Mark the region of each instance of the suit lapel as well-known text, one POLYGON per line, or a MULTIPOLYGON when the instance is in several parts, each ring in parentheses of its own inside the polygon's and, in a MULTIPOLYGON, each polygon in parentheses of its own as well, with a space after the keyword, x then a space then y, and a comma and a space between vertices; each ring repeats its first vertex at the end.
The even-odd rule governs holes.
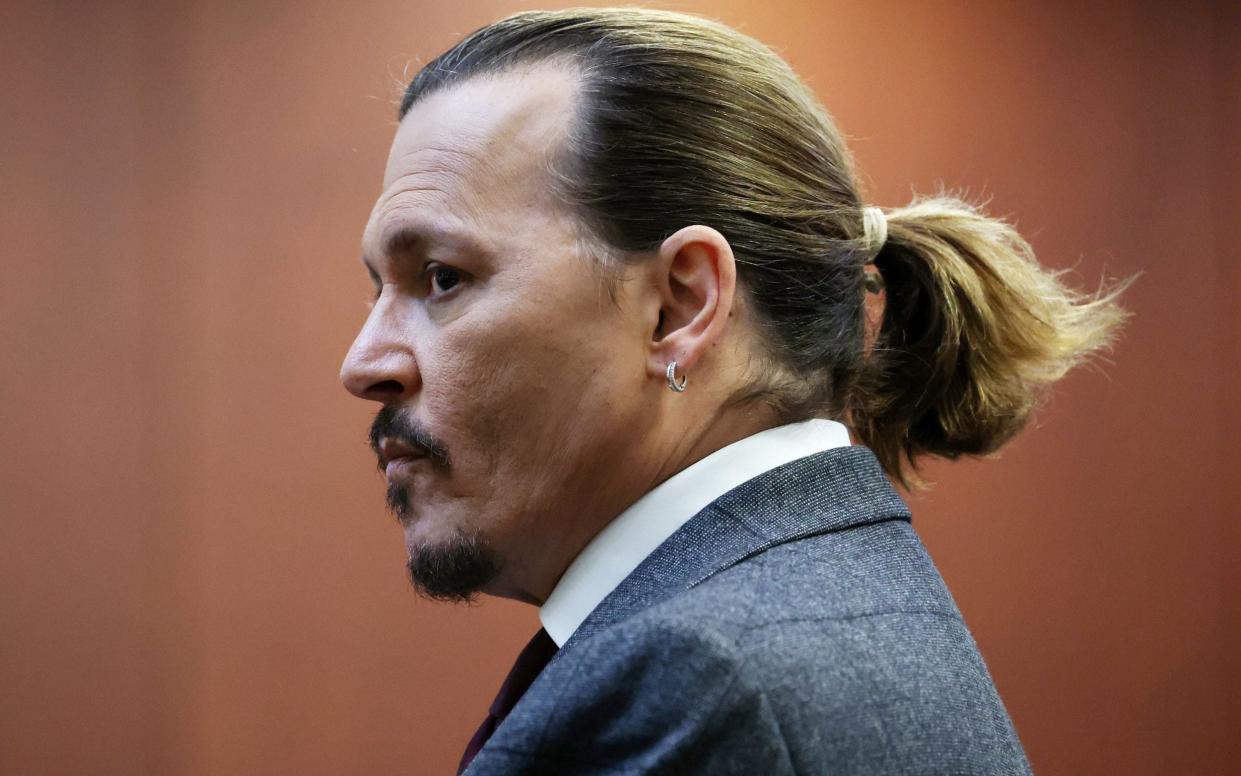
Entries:
POLYGON ((726 493, 689 520, 653 552, 598 605, 556 655, 556 659, 593 634, 649 606, 685 590, 767 548, 804 537, 892 519, 910 519, 908 508, 891 486, 871 450, 859 445, 828 450, 787 463, 752 479, 726 493))

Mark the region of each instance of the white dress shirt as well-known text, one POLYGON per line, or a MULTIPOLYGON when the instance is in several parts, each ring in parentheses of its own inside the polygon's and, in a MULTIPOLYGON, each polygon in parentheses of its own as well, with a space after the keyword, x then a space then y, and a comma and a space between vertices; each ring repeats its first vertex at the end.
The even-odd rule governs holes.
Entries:
POLYGON ((544 628, 558 646, 564 644, 593 610, 630 574, 639 564, 682 525, 717 498, 741 484, 780 465, 829 449, 851 445, 848 430, 843 424, 828 419, 812 419, 762 431, 717 450, 669 478, 631 505, 593 538, 568 567, 541 608, 539 615, 544 628))

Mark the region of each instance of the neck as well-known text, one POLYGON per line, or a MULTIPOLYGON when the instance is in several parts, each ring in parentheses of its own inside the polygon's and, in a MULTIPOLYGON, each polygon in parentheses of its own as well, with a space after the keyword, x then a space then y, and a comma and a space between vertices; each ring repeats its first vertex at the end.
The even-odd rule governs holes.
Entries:
MULTIPOLYGON (((657 447, 649 448, 644 452, 632 451, 626 462, 634 475, 627 485, 611 491, 611 497, 599 498, 600 504, 610 502, 611 506, 600 511, 605 517, 588 525, 577 523, 586 531, 561 531, 558 542, 543 542, 520 553, 525 561, 526 578, 487 590, 489 594, 521 601, 539 606, 546 600, 564 572, 584 547, 605 527, 634 502, 674 475, 721 448, 759 432, 781 424, 776 414, 765 406, 745 405, 741 406, 716 404, 703 408, 700 403, 680 401, 685 397, 677 395, 675 408, 676 423, 667 420, 652 427, 667 429, 658 434, 647 432, 645 438, 658 437, 657 447), (532 562, 541 553, 543 563, 532 562)), ((619 478, 609 484, 621 485, 619 478)), ((580 513, 567 519, 582 518, 580 513)))
POLYGON ((727 407, 721 412, 700 418, 694 423, 684 428, 678 439, 672 441, 672 447, 656 480, 649 485, 648 491, 681 471, 714 452, 735 442, 781 424, 775 412, 767 407, 749 404, 741 406, 727 407))

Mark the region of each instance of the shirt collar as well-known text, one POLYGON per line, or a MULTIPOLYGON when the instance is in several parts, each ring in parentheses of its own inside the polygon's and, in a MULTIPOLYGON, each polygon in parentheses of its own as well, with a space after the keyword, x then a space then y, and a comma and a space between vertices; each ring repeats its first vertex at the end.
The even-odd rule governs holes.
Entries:
POLYGON ((762 431, 717 450, 669 478, 625 510, 593 538, 568 567, 541 608, 539 616, 546 631, 558 645, 563 645, 601 601, 665 540, 697 513, 733 488, 776 467, 822 451, 851 444, 847 428, 834 420, 812 419, 762 431))

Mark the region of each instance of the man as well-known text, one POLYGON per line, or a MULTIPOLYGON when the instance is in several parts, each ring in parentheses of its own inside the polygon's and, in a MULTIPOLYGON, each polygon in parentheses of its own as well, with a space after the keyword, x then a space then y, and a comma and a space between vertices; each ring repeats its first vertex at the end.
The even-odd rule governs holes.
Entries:
POLYGON ((1121 315, 1108 296, 1086 301, 1041 270, 1009 227, 953 200, 926 200, 889 214, 862 205, 844 146, 830 121, 783 63, 760 44, 721 26, 679 14, 630 9, 519 14, 480 30, 422 70, 407 91, 380 195, 363 236, 364 261, 375 285, 375 304, 341 371, 350 392, 382 404, 371 432, 393 509, 404 528, 412 582, 427 597, 461 601, 482 592, 535 604, 545 627, 525 650, 461 762, 467 773, 1024 773, 1029 769, 1014 730, 957 608, 910 526, 908 511, 884 476, 908 477, 907 463, 920 454, 956 455, 994 450, 1021 427, 1039 389, 1105 341, 1121 315), (866 446, 851 445, 846 420, 866 446))

